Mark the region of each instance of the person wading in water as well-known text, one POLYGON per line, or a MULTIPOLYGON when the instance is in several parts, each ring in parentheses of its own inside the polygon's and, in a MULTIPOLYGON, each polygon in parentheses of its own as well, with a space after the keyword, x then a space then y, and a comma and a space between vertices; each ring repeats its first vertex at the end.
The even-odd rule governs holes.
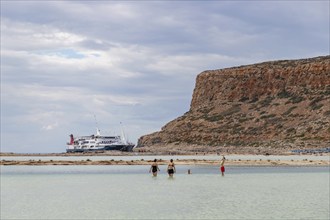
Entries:
POLYGON ((158 172, 159 170, 160 172, 160 170, 157 163, 157 159, 154 159, 154 161, 151 166, 149 172, 149 173, 152 172, 154 177, 156 177, 158 172))
POLYGON ((220 166, 220 170, 222 174, 222 176, 224 176, 225 170, 224 164, 226 159, 223 155, 223 158, 221 159, 220 166))
POLYGON ((173 177, 173 175, 176 171, 175 166, 173 162, 173 159, 171 159, 169 164, 168 165, 167 171, 169 175, 169 177, 173 177))

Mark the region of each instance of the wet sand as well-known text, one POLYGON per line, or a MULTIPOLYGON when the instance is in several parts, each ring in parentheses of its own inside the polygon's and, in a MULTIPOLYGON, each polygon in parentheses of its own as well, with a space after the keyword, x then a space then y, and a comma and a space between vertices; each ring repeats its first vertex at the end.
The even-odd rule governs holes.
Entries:
MULTIPOLYGON (((145 159, 137 160, 132 160, 128 161, 120 160, 109 160, 93 161, 92 156, 91 159, 77 161, 67 160, 30 160, 26 161, 10 160, 1 160, 0 165, 29 165, 33 166, 48 165, 150 165, 154 160, 143 160, 145 159)), ((302 158, 298 160, 275 160, 267 159, 251 160, 231 159, 227 159, 225 165, 228 166, 330 166, 330 160, 310 160, 304 159, 302 158)), ((191 159, 177 159, 174 161, 176 165, 220 165, 220 160, 191 159)), ((158 165, 164 165, 170 162, 167 160, 158 160, 158 165)))
MULTIPOLYGON (((105 151, 107 152, 94 152, 72 153, 28 153, 30 154, 23 153, 8 153, 0 152, 0 165, 55 165, 149 165, 154 161, 142 159, 136 160, 119 160, 114 159, 108 160, 93 160, 93 157, 100 156, 156 156, 173 156, 177 165, 220 165, 220 161, 221 157, 220 154, 195 153, 175 154, 164 153, 140 152, 105 151), (83 160, 65 160, 55 160, 57 159, 49 160, 44 159, 32 160, 15 160, 15 157, 35 157, 33 156, 42 157, 76 157, 87 156, 91 158, 83 160), (198 159, 199 156, 219 156, 219 160, 198 159), (175 159, 175 156, 196 156, 196 159, 175 159), (6 157, 6 159, 2 159, 1 157, 6 157), (13 157, 13 159, 7 159, 13 157)), ((278 155, 295 155, 299 157, 292 159, 276 159, 272 158, 262 159, 246 159, 246 155, 261 156, 276 156, 277 154, 270 155, 248 154, 226 154, 227 159, 225 165, 228 166, 330 166, 330 153, 316 154, 295 154, 287 152, 278 155), (316 156, 315 160, 305 158, 311 155, 316 156), (316 157, 319 156, 324 156, 328 158, 322 160, 316 157), (236 159, 229 158, 234 155, 236 159)), ((159 165, 164 165, 169 163, 169 161, 161 159, 157 161, 159 165)))

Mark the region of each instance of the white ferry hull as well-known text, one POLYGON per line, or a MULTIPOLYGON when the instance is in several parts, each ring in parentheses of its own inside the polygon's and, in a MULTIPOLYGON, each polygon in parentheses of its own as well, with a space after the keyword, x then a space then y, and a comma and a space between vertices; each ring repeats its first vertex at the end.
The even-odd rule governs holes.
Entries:
POLYGON ((115 145, 105 146, 101 148, 67 148, 66 151, 67 153, 76 152, 88 152, 105 151, 110 151, 114 150, 121 151, 125 151, 129 152, 132 151, 135 145, 131 145, 127 144, 129 145, 115 145))

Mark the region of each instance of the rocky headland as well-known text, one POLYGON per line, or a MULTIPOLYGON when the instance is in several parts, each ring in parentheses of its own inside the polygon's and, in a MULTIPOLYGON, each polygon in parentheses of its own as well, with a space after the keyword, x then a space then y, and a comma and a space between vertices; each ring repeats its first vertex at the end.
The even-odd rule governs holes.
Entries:
POLYGON ((217 70, 208 70, 201 73, 197 76, 196 83, 189 111, 162 127, 160 131, 140 137, 137 150, 151 152, 205 152, 253 154, 280 154, 297 149, 315 149, 326 148, 330 146, 330 56, 323 56, 307 59, 274 61, 217 70))

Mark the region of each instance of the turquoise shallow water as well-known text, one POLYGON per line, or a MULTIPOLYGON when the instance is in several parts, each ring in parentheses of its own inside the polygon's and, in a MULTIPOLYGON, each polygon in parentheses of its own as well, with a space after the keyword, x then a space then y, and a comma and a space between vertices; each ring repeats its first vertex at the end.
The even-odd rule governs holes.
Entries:
POLYGON ((158 177, 154 178, 148 172, 149 166, 7 166, 1 166, 1 219, 329 219, 329 167, 227 167, 225 178, 220 175, 218 166, 178 166, 174 179, 169 179, 165 173, 165 166, 160 166, 161 171, 158 177), (188 169, 193 170, 191 175, 186 174, 188 169))

